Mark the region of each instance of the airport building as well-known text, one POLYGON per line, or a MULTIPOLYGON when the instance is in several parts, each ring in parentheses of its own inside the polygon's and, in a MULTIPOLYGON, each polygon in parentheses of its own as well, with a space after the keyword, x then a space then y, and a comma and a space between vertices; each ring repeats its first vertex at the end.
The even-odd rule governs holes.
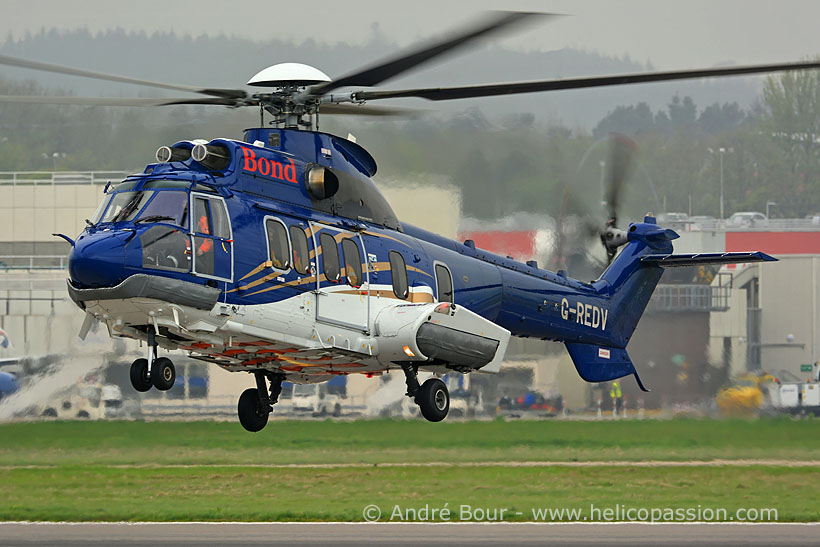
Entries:
MULTIPOLYGON (((644 380, 654 391, 648 395, 640 393, 632 380, 623 381, 626 395, 651 407, 693 399, 743 372, 764 369, 776 375, 801 377, 800 366, 820 358, 820 225, 810 220, 774 220, 754 226, 729 226, 722 222, 670 223, 682 237, 676 241, 676 252, 708 252, 762 250, 780 258, 778 263, 726 266, 714 272, 689 268, 669 270, 662 280, 630 345, 630 354, 644 380)), ((0 324, 14 347, 2 351, 26 356, 84 355, 90 371, 101 365, 100 356, 120 365, 108 374, 127 386, 128 363, 145 352, 135 344, 109 341, 106 333, 97 333, 85 344, 76 337, 84 315, 66 296, 64 267, 69 244, 51 234, 60 232, 74 238, 93 215, 107 182, 123 179, 125 172, 47 173, 0 173, 0 324)), ((394 184, 384 190, 400 219, 453 238, 473 239, 478 247, 523 260, 535 259, 544 264, 552 244, 551 219, 538 218, 509 219, 502 224, 474 226, 460 218, 460 195, 443 184, 415 187, 394 184)), ((551 398, 560 395, 568 408, 594 407, 600 397, 607 404, 607 393, 580 380, 561 345, 538 340, 512 339, 501 378, 476 381, 486 389, 484 404, 529 390, 551 398)), ((148 405, 197 403, 231 410, 240 392, 253 383, 249 377, 176 356, 180 387, 165 393, 150 391, 143 401, 148 405)), ((347 392, 359 402, 384 390, 384 382, 350 376, 347 392)), ((390 381, 391 389, 401 395, 404 383, 390 381)))
MULTIPOLYGON (((76 372, 70 382, 83 381, 83 377, 104 368, 107 381, 118 383, 129 396, 137 396, 130 387, 128 376, 130 363, 147 352, 134 341, 110 340, 106 332, 92 332, 85 342, 77 337, 85 315, 68 297, 66 289, 66 259, 70 244, 52 234, 61 233, 73 238, 81 232, 101 201, 106 184, 120 182, 129 172, 108 172, 0 172, 0 326, 12 344, 0 350, 0 358, 24 356, 46 359, 58 366, 71 366, 76 372)), ((233 415, 240 392, 255 384, 251 375, 230 373, 218 367, 174 354, 178 381, 174 388, 166 392, 152 390, 139 395, 146 410, 176 409, 180 412, 215 412, 233 415)), ((421 187, 394 182, 383 191, 400 219, 450 237, 456 237, 460 216, 460 195, 440 179, 421 187)), ((397 374, 390 382, 353 375, 347 379, 349 400, 360 407, 370 395, 388 401, 402 396, 405 390, 403 375, 397 374)))

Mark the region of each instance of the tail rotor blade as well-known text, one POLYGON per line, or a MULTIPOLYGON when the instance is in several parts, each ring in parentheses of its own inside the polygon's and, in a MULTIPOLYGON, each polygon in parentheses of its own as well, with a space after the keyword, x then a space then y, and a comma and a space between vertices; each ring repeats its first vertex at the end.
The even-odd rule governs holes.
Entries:
POLYGON ((608 167, 608 180, 605 198, 607 210, 607 225, 617 226, 617 213, 622 192, 625 184, 631 175, 634 165, 634 159, 637 147, 635 143, 627 136, 613 132, 610 136, 610 145, 608 167))

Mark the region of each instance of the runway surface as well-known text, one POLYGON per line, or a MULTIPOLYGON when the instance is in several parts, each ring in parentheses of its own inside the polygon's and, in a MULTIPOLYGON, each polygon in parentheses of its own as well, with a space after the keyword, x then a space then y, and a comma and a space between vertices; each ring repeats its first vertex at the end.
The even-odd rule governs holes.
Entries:
POLYGON ((816 545, 820 528, 819 524, 647 524, 625 523, 599 524, 541 524, 523 523, 467 524, 267 523, 0 523, 0 545, 48 545, 73 546, 86 545, 151 546, 164 544, 205 546, 238 545, 245 546, 287 544, 310 545, 510 545, 538 545, 549 544, 572 545, 700 545, 816 545))

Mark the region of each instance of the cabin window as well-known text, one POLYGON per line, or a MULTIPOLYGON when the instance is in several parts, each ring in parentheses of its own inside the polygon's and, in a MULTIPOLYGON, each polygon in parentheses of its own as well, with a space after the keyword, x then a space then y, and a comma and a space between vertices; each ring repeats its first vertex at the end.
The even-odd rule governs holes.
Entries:
POLYGON ((406 299, 408 295, 408 279, 405 261, 399 252, 395 251, 390 251, 389 256, 394 294, 401 299, 406 299))
POLYGON ((345 261, 345 268, 348 284, 354 287, 361 287, 363 276, 362 270, 361 255, 357 244, 352 238, 347 238, 342 241, 342 248, 345 261))
POLYGON ((325 232, 320 235, 320 241, 322 249, 323 261, 323 268, 326 279, 331 282, 339 282, 340 278, 340 264, 338 250, 336 241, 331 234, 325 232))
POLYGON ((281 270, 288 270, 290 267, 290 250, 287 232, 285 226, 281 221, 274 219, 266 219, 266 228, 268 240, 270 260, 273 268, 281 270))
POLYGON ((437 296, 439 302, 454 302, 453 285, 451 273, 447 267, 441 264, 435 264, 435 271, 437 286, 437 296))
POLYGON ((293 268, 299 273, 305 275, 309 273, 310 269, 310 265, 309 246, 307 236, 304 230, 300 226, 294 225, 289 228, 293 250, 293 268))

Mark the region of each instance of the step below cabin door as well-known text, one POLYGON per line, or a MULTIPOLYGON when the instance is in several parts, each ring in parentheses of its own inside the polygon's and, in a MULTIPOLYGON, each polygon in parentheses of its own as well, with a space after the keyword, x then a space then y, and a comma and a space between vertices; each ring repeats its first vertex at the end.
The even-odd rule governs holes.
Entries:
POLYGON ((369 309, 369 297, 367 272, 363 258, 366 254, 361 237, 356 233, 316 223, 312 223, 319 258, 317 275, 319 292, 317 299, 317 321, 336 325, 362 331, 368 331, 369 309))

